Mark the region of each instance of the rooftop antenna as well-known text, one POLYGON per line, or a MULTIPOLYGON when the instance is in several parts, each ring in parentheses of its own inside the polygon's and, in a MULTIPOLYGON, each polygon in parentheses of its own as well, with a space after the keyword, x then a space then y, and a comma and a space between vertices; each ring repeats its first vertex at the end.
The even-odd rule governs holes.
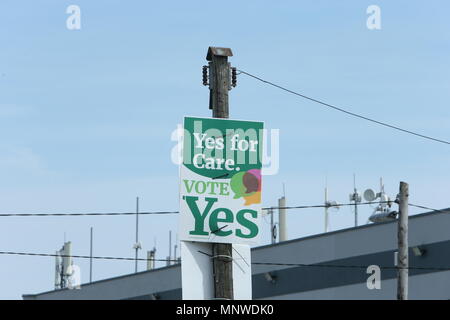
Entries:
POLYGON ((360 194, 359 194, 357 189, 356 186, 356 177, 354 173, 353 176, 354 189, 353 193, 349 195, 350 202, 354 202, 354 213, 355 215, 354 220, 355 218, 354 224, 356 228, 358 225, 358 203, 361 203, 362 199, 360 194))
POLYGON ((55 289, 60 289, 61 287, 61 266, 62 260, 60 254, 62 253, 58 250, 57 252, 56 250, 55 261, 55 289))
POLYGON ((72 251, 71 242, 69 241, 64 244, 63 251, 63 255, 62 259, 63 265, 63 272, 65 276, 70 276, 71 274, 71 267, 73 263, 72 258, 72 251))
POLYGON ((327 179, 327 174, 325 177, 325 182, 324 199, 324 205, 325 203, 324 212, 324 232, 328 232, 329 219, 328 212, 327 201, 328 203, 328 196, 327 179))
POLYGON ((168 255, 166 264, 167 266, 171 264, 171 256, 172 242, 171 244, 172 240, 172 232, 173 231, 169 230, 169 255, 168 255))
POLYGON ((277 230, 276 223, 274 223, 274 210, 272 206, 268 211, 270 215, 271 240, 271 244, 273 244, 276 242, 277 236, 277 230))
POLYGON ((154 239, 154 246, 152 250, 148 251, 147 252, 147 270, 151 270, 155 269, 155 265, 156 249, 156 236, 154 239))
POLYGON ((328 195, 327 178, 326 180, 326 184, 324 192, 324 231, 327 232, 329 231, 329 214, 328 210, 330 207, 336 211, 339 210, 339 206, 337 202, 328 200, 328 195))
POLYGON ((177 260, 177 256, 178 240, 178 235, 176 232, 176 238, 174 248, 174 260, 177 260))
POLYGON ((278 205, 279 215, 278 219, 279 235, 279 241, 286 241, 288 237, 287 236, 287 230, 286 209, 286 204, 285 189, 285 185, 283 182, 283 195, 278 201, 278 205))
POLYGON ((90 275, 89 280, 90 278, 90 284, 92 281, 92 275, 93 257, 93 227, 91 227, 90 230, 90 275))
POLYGON ((325 203, 324 210, 324 232, 328 232, 329 226, 329 222, 328 205, 327 207, 328 199, 328 190, 327 186, 325 186, 324 195, 324 205, 325 203))
POLYGON ((56 251, 55 264, 55 288, 62 289, 67 287, 71 276, 73 271, 72 267, 73 263, 72 258, 71 241, 64 243, 63 247, 58 251, 56 251))
POLYGON ((379 198, 379 203, 372 215, 369 217, 369 221, 376 222, 382 222, 396 219, 397 212, 390 210, 392 204, 389 196, 385 192, 384 187, 383 180, 384 179, 380 178, 380 193, 375 193, 372 189, 368 189, 364 192, 363 196, 366 201, 371 202, 379 198))
POLYGON ((142 247, 139 241, 139 233, 138 235, 139 229, 139 197, 136 197, 136 232, 135 230, 136 237, 136 241, 134 245, 133 244, 133 249, 135 249, 135 273, 139 272, 138 271, 138 252, 142 247))
MULTIPOLYGON (((155 257, 156 257, 157 247, 157 239, 158 238, 154 237, 154 247, 153 249, 155 253, 155 257)), ((155 260, 153 266, 156 267, 156 262, 155 260)))
POLYGON ((147 251, 147 270, 153 270, 155 267, 155 250, 149 250, 151 251, 147 251))

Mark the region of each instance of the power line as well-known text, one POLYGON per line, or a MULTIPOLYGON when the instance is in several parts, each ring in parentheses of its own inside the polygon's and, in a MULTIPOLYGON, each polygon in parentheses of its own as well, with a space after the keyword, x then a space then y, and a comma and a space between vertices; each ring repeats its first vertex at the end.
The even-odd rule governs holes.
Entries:
MULTIPOLYGON (((280 266, 299 267, 307 267, 330 268, 366 269, 369 265, 350 265, 328 264, 312 264, 292 263, 270 262, 251 262, 252 265, 280 266)), ((52 257, 69 257, 65 255, 38 253, 18 252, 6 251, 0 251, 0 255, 8 255, 29 256, 52 257)), ((130 257, 123 257, 101 256, 93 256, 92 259, 108 260, 127 261, 134 261, 137 259, 130 257)), ((422 270, 445 271, 450 271, 450 267, 411 267, 411 266, 406 269, 413 270, 422 270)), ((172 262, 180 262, 179 260, 167 259, 138 258, 139 261, 149 261, 172 262)), ((91 258, 91 256, 83 255, 71 255, 72 258, 89 259, 91 258)), ((398 270, 399 268, 395 266, 378 266, 382 269, 398 270)), ((204 253, 209 256, 211 255, 204 253)))
MULTIPOLYGON (((101 256, 97 256, 75 255, 71 255, 70 257, 75 258, 88 259, 111 260, 115 260, 136 261, 136 260, 143 261, 152 261, 173 262, 177 262, 178 260, 166 259, 162 259, 134 258, 123 257, 101 256)), ((20 252, 4 251, 0 251, 0 255, 8 255, 31 256, 54 257, 68 257, 70 256, 64 255, 53 254, 37 253, 20 252)))
POLYGON ((414 205, 416 204, 409 203, 409 206, 411 206, 419 208, 428 210, 438 212, 445 213, 449 213, 450 209, 450 208, 448 209, 441 210, 435 209, 429 207, 418 205, 414 205))
MULTIPOLYGON (((121 216, 136 215, 135 212, 117 212, 113 213, 1 213, 0 217, 44 217, 55 216, 59 217, 82 216, 121 216)), ((346 203, 340 204, 338 203, 333 205, 329 204, 292 206, 280 207, 276 206, 272 207, 263 207, 262 210, 279 209, 300 209, 333 207, 354 206, 354 203, 346 203)), ((154 211, 152 212, 140 212, 139 215, 158 215, 175 214, 179 214, 179 211, 154 211)), ((432 211, 447 213, 449 210, 440 210, 418 205, 412 204, 408 205, 432 211)), ((376 202, 362 202, 357 205, 370 205, 375 204, 386 203, 391 204, 396 201, 378 201, 376 202)))
MULTIPOLYGON (((117 212, 115 213, 4 213, 0 214, 0 217, 4 216, 5 217, 11 217, 15 216, 22 217, 28 217, 33 216, 31 217, 57 216, 63 217, 66 216, 115 216, 132 215, 136 215, 136 212, 117 212)), ((157 215, 176 214, 180 211, 156 211, 154 212, 139 212, 139 215, 157 215)))
MULTIPOLYGON (((337 203, 335 204, 330 204, 312 205, 296 206, 276 207, 268 207, 262 208, 263 210, 276 209, 298 209, 317 208, 323 208, 327 207, 328 208, 334 207, 349 206, 353 206, 356 204, 352 203, 347 203, 341 204, 337 203)), ((396 201, 380 201, 376 202, 363 202, 357 204, 359 205, 367 205, 385 203, 393 203, 396 201)))
MULTIPOLYGON (((136 215, 136 212, 120 212, 110 213, 104 212, 106 213, 0 213, 0 217, 41 217, 56 216, 60 217, 73 216, 109 216, 136 215)), ((347 203, 343 204, 324 205, 326 204, 314 205, 293 206, 285 207, 266 207, 262 208, 263 210, 276 209, 297 209, 318 208, 331 207, 350 206, 354 206, 354 203, 347 203)), ((180 211, 154 211, 152 212, 139 212, 139 215, 155 215, 178 214, 180 211)), ((365 202, 357 204, 359 205, 377 204, 381 202, 365 202)), ((393 203, 392 202, 382 202, 383 203, 393 203)))
POLYGON ((352 116, 372 122, 380 125, 406 133, 437 142, 450 145, 449 141, 439 139, 432 137, 401 128, 397 126, 393 125, 380 121, 352 112, 336 106, 310 97, 299 93, 269 81, 263 79, 247 72, 242 70, 237 70, 241 73, 251 77, 257 80, 277 88, 287 92, 317 103, 352 116))

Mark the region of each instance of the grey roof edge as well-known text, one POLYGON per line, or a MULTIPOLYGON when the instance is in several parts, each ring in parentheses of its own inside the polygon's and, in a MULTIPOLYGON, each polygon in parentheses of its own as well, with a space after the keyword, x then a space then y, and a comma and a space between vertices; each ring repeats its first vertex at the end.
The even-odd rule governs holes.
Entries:
MULTIPOLYGON (((121 275, 119 276, 103 279, 97 280, 92 282, 81 284, 81 287, 84 287, 104 282, 114 280, 116 280, 128 277, 146 273, 157 272, 168 269, 173 268, 177 268, 181 266, 182 265, 178 263, 178 264, 171 265, 158 268, 151 270, 146 270, 135 273, 121 275)), ((61 291, 71 290, 67 288, 64 289, 55 290, 51 290, 35 294, 23 294, 22 297, 24 298, 26 297, 33 298, 40 295, 47 294, 58 291, 63 292, 61 291)))
MULTIPOLYGON (((393 220, 394 221, 381 222, 363 225, 355 227, 351 227, 334 231, 323 233, 316 234, 299 238, 297 238, 280 242, 274 244, 270 244, 256 247, 251 250, 258 250, 263 249, 268 247, 282 245, 294 242, 312 239, 336 234, 343 233, 360 229, 368 228, 379 225, 394 223, 397 221, 393 220)), ((445 208, 438 211, 431 211, 423 213, 412 215, 409 216, 409 219, 413 219, 418 218, 425 216, 431 215, 450 214, 450 208, 445 208)))

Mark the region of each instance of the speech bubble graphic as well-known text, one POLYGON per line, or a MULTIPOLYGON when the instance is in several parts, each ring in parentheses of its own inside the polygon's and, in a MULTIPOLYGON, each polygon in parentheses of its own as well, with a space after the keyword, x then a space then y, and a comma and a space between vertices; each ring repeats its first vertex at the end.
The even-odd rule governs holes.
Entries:
POLYGON ((230 181, 231 188, 232 190, 235 194, 234 199, 236 199, 240 198, 244 196, 246 192, 246 189, 243 183, 243 176, 247 173, 245 172, 241 172, 234 174, 230 181))
POLYGON ((231 178, 230 183, 232 191, 235 192, 234 199, 242 198, 246 199, 244 205, 249 205, 254 204, 261 203, 261 170, 257 169, 252 169, 245 172, 241 172, 237 173, 231 178))
POLYGON ((257 204, 261 203, 261 192, 255 192, 247 196, 244 196, 245 201, 244 205, 247 206, 253 204, 257 204))
POLYGON ((261 191, 261 173, 259 169, 252 169, 247 171, 243 177, 243 183, 246 188, 246 194, 254 192, 261 191))

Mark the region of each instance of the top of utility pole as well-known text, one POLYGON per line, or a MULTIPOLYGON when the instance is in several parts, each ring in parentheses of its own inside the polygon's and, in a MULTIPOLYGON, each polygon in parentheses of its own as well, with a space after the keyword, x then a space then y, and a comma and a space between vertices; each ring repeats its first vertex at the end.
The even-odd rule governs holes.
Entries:
POLYGON ((222 56, 226 57, 233 56, 232 50, 230 48, 216 47, 209 47, 208 50, 206 58, 206 60, 211 61, 212 61, 212 56, 222 56))
POLYGON ((236 85, 237 77, 236 79, 237 72, 236 68, 232 67, 228 61, 228 57, 233 56, 231 48, 215 47, 209 46, 206 58, 209 61, 208 66, 203 66, 203 85, 209 85, 210 93, 209 109, 213 110, 213 118, 229 118, 229 105, 228 92, 236 85), (209 78, 208 75, 208 68, 209 70, 209 78))

